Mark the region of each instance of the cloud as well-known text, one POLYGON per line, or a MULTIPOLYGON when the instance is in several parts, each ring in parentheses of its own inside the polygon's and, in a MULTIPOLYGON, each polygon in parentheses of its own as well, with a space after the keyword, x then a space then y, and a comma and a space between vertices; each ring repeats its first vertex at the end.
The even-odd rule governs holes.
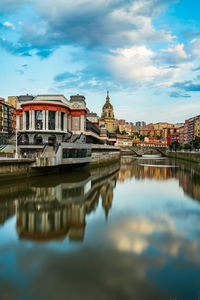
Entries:
POLYGON ((190 98, 192 97, 188 94, 182 94, 178 92, 171 92, 169 95, 170 97, 175 98, 190 98))
POLYGON ((4 26, 12 29, 13 30, 15 30, 16 29, 14 25, 15 24, 10 23, 12 22, 7 22, 7 21, 3 23, 4 26))
POLYGON ((31 55, 30 51, 33 49, 31 47, 24 43, 19 43, 15 44, 8 41, 4 38, 0 38, 0 47, 4 49, 10 53, 11 53, 15 55, 26 56, 31 56, 31 55))
POLYGON ((56 7, 54 0, 44 0, 42 1, 33 1, 41 20, 41 22, 38 27, 31 24, 24 26, 23 36, 22 37, 24 41, 27 41, 37 48, 46 46, 53 47, 66 44, 80 45, 86 47, 96 47, 101 46, 118 47, 123 44, 125 46, 144 41, 169 41, 173 38, 170 33, 162 29, 156 30, 152 24, 152 20, 168 5, 177 1, 173 0, 165 1, 154 0, 150 1, 145 0, 141 1, 131 0, 133 1, 117 0, 99 0, 95 1, 89 0, 66 1, 60 0, 56 0, 56 7))
POLYGON ((160 59, 161 59, 169 64, 177 64, 184 61, 188 60, 190 57, 191 56, 186 53, 184 47, 186 46, 182 43, 180 44, 172 45, 167 48, 168 49, 163 49, 160 51, 164 52, 164 55, 160 55, 160 59))
POLYGON ((23 5, 31 3, 31 0, 19 0, 21 1, 15 0, 1 0, 0 7, 0 13, 7 13, 11 12, 11 13, 15 12, 15 11, 20 9, 23 5))
POLYGON ((200 90, 200 83, 193 83, 193 81, 189 81, 191 80, 187 81, 179 82, 174 83, 172 87, 182 90, 189 92, 199 92, 200 90))
POLYGON ((70 80, 78 79, 78 76, 79 75, 75 74, 69 72, 65 72, 60 74, 59 74, 54 77, 54 80, 57 82, 61 82, 69 79, 70 80))
POLYGON ((19 69, 18 69, 15 71, 21 75, 24 75, 24 71, 19 69))
POLYGON ((135 46, 130 48, 113 50, 111 55, 108 56, 108 62, 110 65, 111 70, 113 74, 122 79, 133 81, 148 81, 152 80, 156 78, 176 77, 179 71, 177 68, 167 67, 160 67, 155 64, 156 53, 149 49, 145 46, 135 46))
POLYGON ((200 71, 200 66, 195 68, 191 71, 200 71))
POLYGON ((190 47, 191 51, 196 58, 200 58, 200 38, 197 38, 193 39, 190 43, 190 47))

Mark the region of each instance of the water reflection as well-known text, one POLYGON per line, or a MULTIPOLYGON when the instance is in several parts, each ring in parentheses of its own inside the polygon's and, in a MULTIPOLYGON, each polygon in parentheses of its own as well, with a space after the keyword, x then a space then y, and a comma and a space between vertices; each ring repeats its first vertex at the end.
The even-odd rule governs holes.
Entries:
POLYGON ((14 215, 16 210, 16 227, 19 238, 35 241, 49 241, 54 240, 61 241, 68 237, 70 241, 83 241, 84 237, 86 222, 86 215, 96 210, 99 203, 100 196, 102 200, 102 206, 105 212, 105 218, 108 219, 109 210, 112 208, 113 190, 115 188, 119 166, 119 163, 108 168, 95 169, 91 171, 75 171, 69 175, 58 176, 28 180, 20 186, 16 185, 10 187, 8 192, 7 188, 1 189, 0 194, 5 197, 8 196, 11 200, 7 202, 1 201, 0 210, 1 223, 4 223, 9 217, 14 215))
POLYGON ((195 200, 200 201, 200 167, 194 164, 184 163, 166 159, 164 160, 148 160, 148 165, 146 160, 137 160, 130 157, 124 157, 121 161, 121 167, 118 176, 118 181, 123 182, 129 179, 134 177, 138 180, 150 179, 158 181, 164 181, 172 179, 178 180, 179 186, 183 189, 184 193, 188 195, 195 200))
POLYGON ((121 160, 120 170, 118 164, 99 169, 89 170, 78 170, 68 174, 28 179, 19 184, 10 182, 1 186, 0 191, 0 221, 0 274, 1 278, 0 291, 1 295, 5 295, 4 299, 65 299, 67 294, 70 299, 151 299, 155 300, 164 299, 197 299, 199 291, 200 246, 199 241, 200 228, 199 224, 200 210, 199 202, 200 176, 199 167, 171 160, 146 160, 126 157, 121 160), (9 238, 10 231, 14 235, 9 238))

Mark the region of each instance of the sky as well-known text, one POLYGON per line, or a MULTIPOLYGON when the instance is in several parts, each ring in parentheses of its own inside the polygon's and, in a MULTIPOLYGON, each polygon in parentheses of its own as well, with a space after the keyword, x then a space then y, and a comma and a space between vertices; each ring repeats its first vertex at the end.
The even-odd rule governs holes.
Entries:
POLYGON ((80 94, 86 97, 87 108, 100 115, 108 89, 116 118, 132 122, 140 121, 153 122, 184 122, 184 120, 200 113, 200 21, 199 16, 200 2, 196 0, 78 0, 0 0, 0 97, 16 96, 24 94, 64 94, 68 100, 71 95, 80 94))

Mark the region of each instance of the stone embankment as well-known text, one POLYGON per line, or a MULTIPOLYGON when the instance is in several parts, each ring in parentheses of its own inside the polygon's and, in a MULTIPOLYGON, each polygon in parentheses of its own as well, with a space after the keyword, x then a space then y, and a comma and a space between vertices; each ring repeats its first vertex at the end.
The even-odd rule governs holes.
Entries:
POLYGON ((167 157, 171 158, 180 159, 191 162, 196 163, 200 163, 200 152, 184 152, 178 151, 176 152, 169 152, 167 155, 167 157))
MULTIPOLYGON (((66 168, 70 168, 74 166, 80 166, 77 162, 73 164, 73 159, 71 163, 66 166, 61 164, 59 165, 52 164, 52 160, 55 160, 55 158, 49 157, 41 157, 41 159, 45 160, 45 164, 41 164, 39 167, 35 164, 37 163, 36 159, 6 159, 0 158, 0 179, 5 179, 10 176, 14 177, 18 175, 22 177, 42 175, 43 174, 49 174, 57 172, 64 167, 66 168)), ((102 145, 92 145, 92 154, 89 162, 87 162, 87 166, 93 168, 109 165, 115 163, 120 160, 120 148, 112 146, 102 145)))
POLYGON ((20 176, 25 177, 30 175, 30 172, 31 166, 35 160, 31 159, 1 159, 0 162, 0 178, 6 179, 6 177, 11 176, 15 177, 16 176, 20 176))
POLYGON ((94 167, 105 166, 116 162, 120 160, 120 149, 121 148, 112 146, 106 145, 92 145, 92 155, 90 163, 87 165, 90 167, 94 167))

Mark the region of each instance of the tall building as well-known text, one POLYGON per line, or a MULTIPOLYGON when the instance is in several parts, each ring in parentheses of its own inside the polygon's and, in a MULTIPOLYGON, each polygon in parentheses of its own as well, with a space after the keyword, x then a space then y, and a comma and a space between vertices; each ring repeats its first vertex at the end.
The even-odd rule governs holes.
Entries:
POLYGON ((143 129, 145 127, 146 123, 147 122, 141 121, 137 121, 135 124, 135 126, 139 127, 137 128, 143 129))
POLYGON ((117 119, 115 119, 115 130, 119 128, 119 120, 117 119))
POLYGON ((184 126, 181 126, 179 130, 179 142, 180 144, 184 144, 184 126))
POLYGON ((195 117, 191 117, 193 118, 188 119, 188 142, 191 142, 194 138, 194 131, 195 117))
POLYGON ((188 144, 189 143, 188 136, 188 124, 189 124, 188 120, 186 120, 184 126, 184 144, 188 144))
POLYGON ((8 104, 8 102, 7 101, 6 103, 4 98, 0 98, 0 132, 9 136, 10 135, 15 131, 16 117, 16 108, 8 104))
POLYGON ((17 106, 18 101, 18 97, 16 96, 8 96, 8 104, 13 107, 16 108, 17 106))
POLYGON ((174 125, 166 122, 161 122, 153 124, 154 129, 162 129, 167 127, 171 127, 169 128, 174 127, 174 125))
POLYGON ((194 136, 197 137, 195 136, 200 137, 200 115, 195 118, 194 129, 194 136))
POLYGON ((127 122, 123 119, 121 119, 118 121, 119 125, 125 125, 126 123, 127 122))
POLYGON ((101 125, 105 125, 105 128, 109 131, 114 132, 115 128, 115 124, 114 113, 113 107, 110 102, 109 92, 107 92, 106 102, 103 107, 102 112, 101 119, 100 121, 101 125))

